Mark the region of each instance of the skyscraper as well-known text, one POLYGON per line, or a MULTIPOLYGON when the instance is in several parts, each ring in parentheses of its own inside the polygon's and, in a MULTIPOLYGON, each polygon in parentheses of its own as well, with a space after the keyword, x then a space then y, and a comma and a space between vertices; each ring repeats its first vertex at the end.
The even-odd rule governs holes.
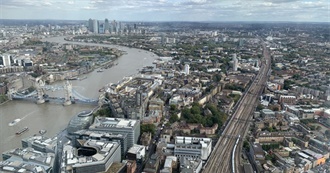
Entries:
POLYGON ((104 31, 105 33, 109 33, 110 31, 110 27, 109 20, 107 19, 105 19, 104 27, 104 31))
POLYGON ((94 20, 90 19, 88 21, 88 29, 90 32, 94 32, 93 29, 93 21, 94 20))
POLYGON ((98 29, 98 33, 103 34, 105 33, 105 23, 101 22, 99 22, 98 29))
POLYGON ((115 32, 120 33, 122 28, 122 23, 120 22, 119 21, 116 29, 118 30, 115 32))
POLYGON ((112 25, 112 32, 116 33, 117 31, 117 22, 115 20, 113 21, 111 27, 112 25))
POLYGON ((98 21, 94 19, 93 22, 93 31, 94 33, 98 33, 98 21))

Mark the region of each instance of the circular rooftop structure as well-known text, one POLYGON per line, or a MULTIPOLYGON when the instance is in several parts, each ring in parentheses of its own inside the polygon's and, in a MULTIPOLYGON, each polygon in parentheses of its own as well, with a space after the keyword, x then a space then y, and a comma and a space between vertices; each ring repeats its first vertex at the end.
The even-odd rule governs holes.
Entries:
POLYGON ((74 116, 70 121, 68 125, 67 130, 69 134, 73 134, 75 132, 80 130, 87 129, 93 122, 93 112, 89 110, 85 110, 87 111, 83 111, 74 116))

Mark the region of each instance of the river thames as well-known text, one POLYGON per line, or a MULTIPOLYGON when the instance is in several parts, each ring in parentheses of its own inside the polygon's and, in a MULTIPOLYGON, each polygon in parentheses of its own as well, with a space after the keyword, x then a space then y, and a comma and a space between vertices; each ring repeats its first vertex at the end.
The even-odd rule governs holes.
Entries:
MULTIPOLYGON (((88 105, 81 105, 77 104, 68 106, 65 107, 59 104, 49 103, 38 105, 36 103, 24 101, 10 101, 0 106, 0 153, 14 148, 21 147, 21 139, 37 134, 39 130, 44 129, 48 130, 45 136, 50 137, 54 137, 55 135, 66 127, 71 117, 80 112, 80 111, 93 109, 95 107, 88 105), (16 136, 14 133, 27 126, 29 130, 20 136, 16 136), (12 126, 8 126, 14 119, 20 119, 22 120, 12 126)), ((91 46, 97 46, 117 48, 126 52, 127 53, 123 55, 114 62, 119 64, 104 70, 100 73, 95 71, 85 75, 87 78, 83 80, 77 80, 71 81, 74 90, 78 91, 82 95, 88 98, 97 99, 99 95, 99 89, 109 83, 116 83, 124 78, 123 77, 132 75, 138 73, 138 70, 145 66, 151 66, 153 62, 158 56, 148 51, 120 46, 112 45, 90 43, 74 42, 69 42, 64 40, 64 37, 56 37, 52 38, 47 38, 42 41, 46 41, 63 44, 63 43, 91 46)), ((64 97, 64 91, 52 91, 50 90, 45 93, 59 97, 64 97)), ((56 85, 62 85, 64 82, 57 82, 56 85)))

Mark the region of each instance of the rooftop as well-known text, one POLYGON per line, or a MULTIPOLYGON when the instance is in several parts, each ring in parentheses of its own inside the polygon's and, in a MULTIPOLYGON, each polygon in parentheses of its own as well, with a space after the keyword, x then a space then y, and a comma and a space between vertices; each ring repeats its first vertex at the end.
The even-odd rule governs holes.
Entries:
POLYGON ((53 153, 44 153, 37 151, 32 148, 28 148, 20 149, 22 148, 17 148, 3 153, 3 155, 9 156, 10 158, 2 162, 0 162, 0 170, 5 168, 3 167, 12 167, 11 170, 15 170, 11 172, 18 172, 18 170, 22 169, 29 170, 42 169, 47 170, 53 167, 53 163, 55 158, 55 154, 53 153), (29 169, 27 169, 27 165, 30 165, 29 169))
POLYGON ((55 151, 55 148, 57 144, 57 137, 51 138, 50 138, 43 136, 32 136, 24 139, 22 139, 22 142, 25 142, 30 143, 34 145, 42 146, 50 149, 54 151, 55 151))
POLYGON ((201 163, 202 165, 202 160, 200 159, 194 159, 190 158, 182 157, 180 160, 181 173, 189 173, 193 172, 198 168, 201 163))
POLYGON ((140 121, 136 120, 128 119, 114 118, 99 117, 95 118, 94 124, 92 124, 90 128, 132 128, 140 121))
POLYGON ((128 151, 128 153, 136 154, 142 151, 145 147, 146 146, 138 145, 134 144, 128 151))
POLYGON ((66 166, 71 165, 74 167, 81 167, 85 165, 88 165, 99 164, 107 161, 112 154, 116 151, 120 144, 116 142, 109 141, 105 141, 93 140, 89 139, 83 143, 83 147, 81 148, 74 148, 73 146, 69 145, 68 144, 63 146, 63 153, 65 153, 66 154, 62 156, 66 158, 66 166), (87 154, 85 155, 83 150, 85 146, 86 147, 88 148, 87 154), (94 154, 90 154, 92 149, 96 150, 94 154), (80 155, 76 154, 80 152, 80 155))

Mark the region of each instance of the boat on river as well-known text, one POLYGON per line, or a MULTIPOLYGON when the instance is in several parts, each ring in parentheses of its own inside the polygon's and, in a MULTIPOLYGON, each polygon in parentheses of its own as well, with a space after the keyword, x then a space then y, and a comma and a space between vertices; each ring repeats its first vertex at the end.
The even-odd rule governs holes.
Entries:
POLYGON ((80 81, 88 78, 86 77, 88 76, 83 76, 85 77, 79 78, 80 81))
POLYGON ((15 133, 16 135, 20 135, 25 132, 29 130, 29 128, 28 127, 24 127, 24 128, 20 130, 15 133))
POLYGON ((100 90, 99 88, 99 92, 104 92, 105 90, 103 86, 100 90))
POLYGON ((48 131, 44 129, 40 130, 39 129, 39 134, 42 135, 46 133, 48 131))
POLYGON ((9 123, 8 125, 10 126, 14 126, 15 125, 20 121, 22 120, 20 119, 15 119, 15 120, 9 123))
POLYGON ((66 80, 77 80, 79 78, 75 77, 67 77, 66 80))

